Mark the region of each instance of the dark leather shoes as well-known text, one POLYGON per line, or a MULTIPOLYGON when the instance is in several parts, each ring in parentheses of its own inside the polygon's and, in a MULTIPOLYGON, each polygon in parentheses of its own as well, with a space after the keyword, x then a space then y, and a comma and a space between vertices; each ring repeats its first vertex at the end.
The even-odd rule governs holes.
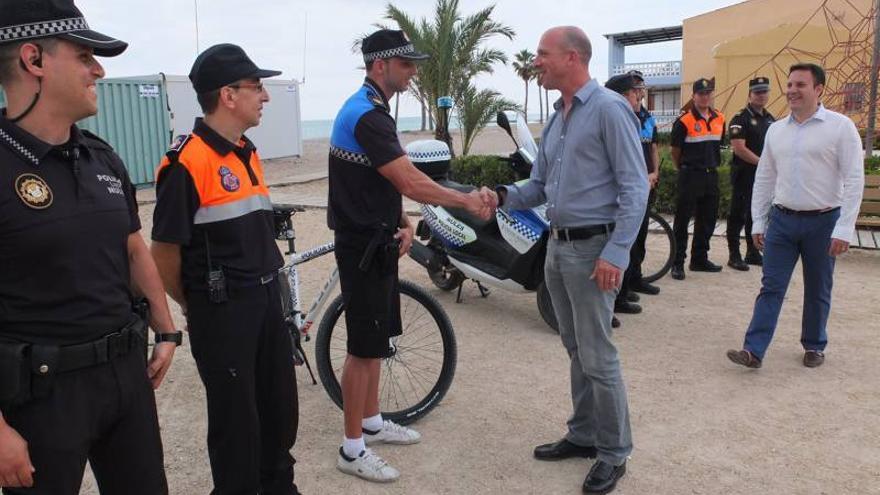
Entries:
POLYGON ((803 359, 803 365, 810 368, 814 368, 820 366, 824 363, 824 353, 820 351, 809 350, 805 352, 803 359))
POLYGON ((673 279, 678 280, 685 280, 685 273, 683 265, 674 265, 671 270, 671 275, 673 279))
POLYGON ((756 369, 761 368, 762 364, 760 359, 759 359, 750 352, 746 350, 728 350, 726 354, 727 356, 733 363, 747 367, 756 369))
POLYGON ((612 328, 617 328, 621 326, 621 323, 616 317, 612 316, 612 320, 611 324, 612 328))
POLYGON ((688 268, 692 271, 703 272, 707 272, 714 273, 722 271, 722 266, 715 264, 708 260, 703 260, 696 262, 691 262, 688 268))
POLYGON ((555 461, 574 457, 589 458, 595 458, 597 454, 596 448, 591 446, 587 447, 574 444, 564 438, 554 443, 550 443, 537 446, 534 450, 534 457, 539 460, 555 461))
POLYGON ((611 492, 615 489, 617 481, 622 478, 626 471, 626 462, 618 466, 614 466, 603 461, 599 460, 594 463, 587 475, 582 487, 583 493, 602 494, 606 494, 611 492))
POLYGON ((744 262, 741 258, 737 257, 732 257, 728 260, 727 265, 736 270, 741 271, 749 271, 749 265, 744 262))
POLYGON ((614 311, 615 313, 630 314, 637 314, 641 313, 642 309, 640 305, 630 302, 622 301, 624 302, 615 302, 614 311))
POLYGON ((648 283, 641 280, 642 281, 633 282, 630 289, 634 292, 650 295, 656 295, 660 293, 660 288, 654 285, 648 283))
POLYGON ((640 296, 635 292, 631 290, 628 290, 625 296, 625 298, 627 302, 636 303, 640 301, 640 296))
POLYGON ((763 259, 761 253, 756 251, 757 252, 748 252, 744 258, 744 262, 750 265, 761 266, 763 265, 763 259))

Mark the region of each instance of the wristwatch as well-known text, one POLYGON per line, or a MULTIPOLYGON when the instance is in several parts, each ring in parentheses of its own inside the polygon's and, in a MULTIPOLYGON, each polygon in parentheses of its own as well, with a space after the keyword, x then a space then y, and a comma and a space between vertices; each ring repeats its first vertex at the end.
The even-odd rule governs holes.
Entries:
POLYGON ((183 335, 181 331, 175 331, 171 332, 163 333, 156 332, 154 340, 156 344, 164 342, 172 342, 179 346, 182 344, 182 335, 183 335))

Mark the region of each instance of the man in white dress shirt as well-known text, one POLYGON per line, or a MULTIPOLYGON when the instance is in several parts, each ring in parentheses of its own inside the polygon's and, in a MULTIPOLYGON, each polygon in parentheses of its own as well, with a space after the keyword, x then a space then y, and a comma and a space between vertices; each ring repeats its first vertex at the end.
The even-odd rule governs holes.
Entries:
POLYGON ((825 71, 816 64, 797 64, 790 67, 786 96, 792 113, 771 125, 766 135, 765 146, 758 165, 752 198, 753 234, 754 244, 764 251, 762 287, 758 296, 742 350, 729 350, 726 355, 733 363, 759 369, 775 330, 782 304, 792 274, 799 257, 803 265, 804 291, 801 342, 805 351, 803 365, 812 368, 823 364, 827 339, 826 326, 830 309, 834 265, 837 256, 847 251, 853 235, 864 186, 864 155, 857 129, 848 117, 825 108, 819 101, 824 89, 825 71))

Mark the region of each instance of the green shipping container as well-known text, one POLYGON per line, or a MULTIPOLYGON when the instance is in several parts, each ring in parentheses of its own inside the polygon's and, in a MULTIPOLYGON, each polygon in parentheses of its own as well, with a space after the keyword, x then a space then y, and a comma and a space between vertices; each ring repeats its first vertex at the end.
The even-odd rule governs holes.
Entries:
MULTIPOLYGON (((134 185, 145 186, 153 183, 155 170, 167 149, 171 140, 170 121, 165 87, 156 81, 129 79, 103 79, 97 83, 98 101, 98 114, 78 122, 79 127, 92 131, 112 145, 124 162, 134 185)), ((0 107, 5 107, 5 98, 0 90, 0 107)))

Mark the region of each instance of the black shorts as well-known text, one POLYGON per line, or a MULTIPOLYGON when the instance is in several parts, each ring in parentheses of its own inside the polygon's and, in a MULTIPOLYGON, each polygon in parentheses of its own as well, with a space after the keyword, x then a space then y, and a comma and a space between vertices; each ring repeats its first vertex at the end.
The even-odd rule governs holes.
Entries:
POLYGON ((389 339, 402 333, 400 314, 400 303, 398 277, 398 258, 396 244, 389 233, 385 242, 376 249, 375 255, 364 271, 360 266, 371 237, 337 233, 335 237, 335 255, 339 269, 340 280, 345 309, 345 317, 347 332, 347 352, 354 356, 364 358, 383 358, 388 356, 390 348, 389 339))

